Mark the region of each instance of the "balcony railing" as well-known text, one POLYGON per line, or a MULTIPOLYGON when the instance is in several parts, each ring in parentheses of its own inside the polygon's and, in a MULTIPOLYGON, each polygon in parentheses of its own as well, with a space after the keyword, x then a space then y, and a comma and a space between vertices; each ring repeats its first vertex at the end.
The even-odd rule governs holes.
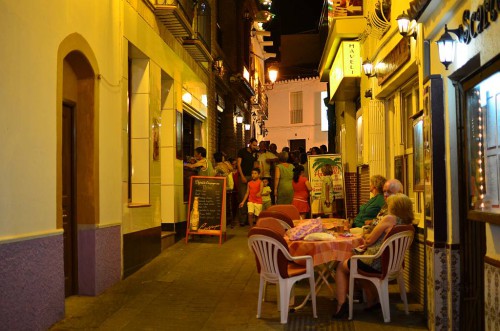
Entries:
POLYGON ((212 61, 212 58, 210 54, 211 50, 211 9, 208 1, 200 1, 197 6, 196 11, 196 16, 194 28, 194 38, 184 38, 183 44, 186 49, 196 61, 204 62, 205 61, 212 61))
POLYGON ((268 97, 266 93, 265 85, 259 81, 259 83, 254 87, 255 95, 251 97, 252 106, 252 110, 263 119, 268 119, 268 97))
POLYGON ((188 0, 148 0, 153 3, 155 14, 160 22, 182 43, 184 47, 196 61, 203 62, 212 61, 211 52, 211 11, 210 6, 207 0, 198 1, 188 0))
POLYGON ((208 1, 202 1, 198 4, 196 21, 196 27, 195 31, 199 39, 204 42, 206 47, 210 52, 211 38, 211 9, 208 1))
POLYGON ((192 0, 154 0, 155 14, 158 18, 173 35, 178 38, 191 37, 192 35, 192 24, 194 16, 194 5, 192 0))

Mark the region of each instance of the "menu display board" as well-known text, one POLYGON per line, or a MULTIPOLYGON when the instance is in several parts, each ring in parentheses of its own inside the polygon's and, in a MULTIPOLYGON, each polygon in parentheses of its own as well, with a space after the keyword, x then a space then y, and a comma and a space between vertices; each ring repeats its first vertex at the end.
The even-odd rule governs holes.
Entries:
POLYGON ((188 211, 186 238, 186 244, 190 235, 219 235, 219 244, 222 244, 222 235, 226 233, 225 224, 226 192, 226 177, 221 177, 191 176, 190 187, 188 211), (193 203, 196 199, 197 203, 193 203))

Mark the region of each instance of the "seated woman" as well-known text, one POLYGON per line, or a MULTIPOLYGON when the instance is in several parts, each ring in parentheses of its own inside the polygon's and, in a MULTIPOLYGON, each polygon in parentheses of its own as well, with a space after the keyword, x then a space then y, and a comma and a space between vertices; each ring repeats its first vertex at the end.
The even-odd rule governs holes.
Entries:
POLYGON ((358 214, 353 222, 352 227, 361 227, 365 225, 365 220, 370 220, 375 218, 382 207, 384 206, 385 202, 383 192, 383 187, 386 181, 384 177, 379 175, 375 175, 370 178, 370 193, 374 195, 369 201, 361 206, 358 214))
MULTIPOLYGON (((411 224, 414 218, 411 200, 404 194, 398 193, 387 198, 388 213, 377 225, 372 232, 366 235, 364 244, 357 248, 366 250, 364 254, 368 255, 372 255, 377 253, 385 238, 385 235, 396 225, 407 224, 411 224)), ((348 303, 346 299, 349 285, 349 277, 350 259, 339 264, 335 275, 336 287, 337 311, 331 318, 338 319, 346 317, 348 312, 348 303)), ((377 302, 378 295, 376 290, 371 283, 361 282, 362 286, 365 291, 367 302, 367 311, 373 310, 381 305, 377 302)), ((381 272, 381 258, 372 260, 369 264, 358 260, 358 268, 367 272, 381 272)))

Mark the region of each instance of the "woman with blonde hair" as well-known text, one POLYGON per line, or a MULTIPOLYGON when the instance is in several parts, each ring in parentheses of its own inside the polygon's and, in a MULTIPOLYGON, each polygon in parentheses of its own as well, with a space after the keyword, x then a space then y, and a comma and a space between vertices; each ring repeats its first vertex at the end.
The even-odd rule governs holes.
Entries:
MULTIPOLYGON (((373 255, 377 253, 385 239, 386 234, 396 225, 411 224, 414 218, 412 201, 405 194, 399 193, 387 198, 388 213, 375 227, 370 234, 365 235, 364 245, 359 246, 358 249, 365 250, 364 255, 373 255)), ((339 264, 335 276, 336 284, 337 310, 333 317, 334 319, 343 318, 347 315, 348 311, 347 293, 349 280, 350 259, 339 264)), ((378 297, 375 287, 371 284, 364 283, 362 286, 365 291, 367 303, 366 311, 370 311, 380 308, 380 303, 376 301, 378 297)), ((381 269, 381 259, 380 258, 367 262, 358 261, 358 269, 371 273, 380 273, 381 269)))

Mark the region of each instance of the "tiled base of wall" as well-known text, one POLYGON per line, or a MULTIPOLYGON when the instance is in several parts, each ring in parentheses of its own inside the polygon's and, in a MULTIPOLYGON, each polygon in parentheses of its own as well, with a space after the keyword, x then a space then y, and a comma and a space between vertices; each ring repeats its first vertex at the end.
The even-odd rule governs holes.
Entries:
POLYGON ((121 230, 120 226, 111 226, 100 228, 93 227, 78 230, 78 293, 81 295, 97 295, 117 282, 121 279, 121 230))
POLYGON ((500 330, 500 261, 487 258, 486 257, 485 262, 485 329, 488 331, 496 331, 500 330))
POLYGON ((448 315, 450 319, 450 326, 449 330, 456 330, 460 329, 460 314, 459 316, 460 308, 460 304, 459 306, 460 298, 460 251, 458 247, 452 248, 448 247, 446 248, 448 271, 448 279, 450 283, 450 289, 448 293, 448 315))
POLYGON ((428 313, 428 326, 429 330, 452 330, 459 329, 460 279, 460 265, 459 250, 448 247, 434 247, 432 243, 427 242, 426 246, 427 272, 427 289, 428 305, 427 309, 428 313))
POLYGON ((0 243, 0 330, 46 330, 53 324, 64 317, 65 302, 64 283, 63 248, 63 234, 43 237, 10 243, 0 243))

